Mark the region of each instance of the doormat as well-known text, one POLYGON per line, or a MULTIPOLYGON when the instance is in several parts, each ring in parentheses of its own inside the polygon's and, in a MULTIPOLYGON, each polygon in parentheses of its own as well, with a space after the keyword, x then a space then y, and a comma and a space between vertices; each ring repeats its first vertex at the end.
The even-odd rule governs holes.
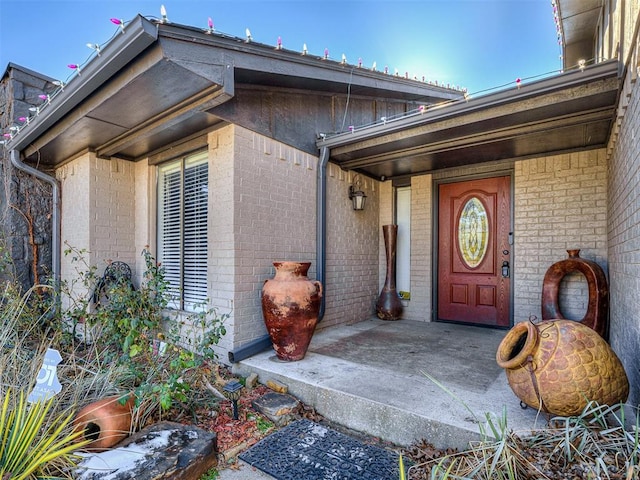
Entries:
POLYGON ((375 446, 365 444, 351 437, 308 420, 302 419, 294 422, 265 438, 241 454, 238 458, 279 480, 322 480, 326 479, 339 480, 386 480, 399 478, 399 458, 397 454, 375 446))

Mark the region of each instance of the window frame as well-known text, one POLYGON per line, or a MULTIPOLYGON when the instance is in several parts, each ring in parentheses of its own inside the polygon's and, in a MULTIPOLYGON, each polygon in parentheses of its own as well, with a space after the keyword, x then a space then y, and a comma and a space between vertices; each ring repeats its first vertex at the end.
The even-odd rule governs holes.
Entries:
POLYGON ((208 264, 209 200, 209 159, 207 150, 199 150, 194 152, 187 153, 156 165, 156 232, 157 258, 164 270, 165 279, 168 283, 168 308, 184 311, 195 311, 199 305, 207 301, 208 295, 207 268, 208 264))

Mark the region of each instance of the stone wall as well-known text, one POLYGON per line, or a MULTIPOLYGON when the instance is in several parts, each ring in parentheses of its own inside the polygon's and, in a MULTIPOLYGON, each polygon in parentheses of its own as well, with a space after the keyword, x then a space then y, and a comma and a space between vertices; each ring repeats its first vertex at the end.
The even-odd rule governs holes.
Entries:
MULTIPOLYGON (((4 265, 0 266, 0 280, 16 280, 25 291, 35 283, 46 283, 51 269, 51 186, 13 167, 10 163, 9 150, 3 146, 0 149, 0 168, 0 256, 4 265)), ((49 93, 53 87, 49 79, 14 65, 10 65, 0 83, 0 131, 8 133, 11 126, 24 124, 18 119, 32 115, 28 108, 42 104, 39 95, 49 93)))

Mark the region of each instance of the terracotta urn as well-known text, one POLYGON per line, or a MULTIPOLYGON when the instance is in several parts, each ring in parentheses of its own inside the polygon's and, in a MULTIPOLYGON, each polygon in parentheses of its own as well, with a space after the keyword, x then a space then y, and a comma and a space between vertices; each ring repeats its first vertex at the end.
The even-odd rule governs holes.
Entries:
POLYGON ((591 400, 605 406, 626 401, 629 393, 629 383, 623 366, 615 353, 608 344, 597 332, 581 323, 572 320, 556 319, 538 323, 524 322, 516 324, 507 334, 500 344, 496 356, 497 364, 505 369, 508 382, 517 397, 530 407, 559 416, 574 416, 580 414, 591 400))
POLYGON ((311 262, 303 262, 283 261, 273 263, 276 271, 273 279, 266 280, 263 286, 261 297, 263 316, 267 330, 278 358, 285 361, 297 361, 304 358, 317 323, 323 290, 322 285, 319 281, 313 281, 306 278, 311 262))
POLYGON ((101 451, 111 448, 129 435, 132 427, 132 414, 135 401, 134 395, 123 396, 117 395, 104 398, 87 405, 79 411, 73 421, 74 431, 83 430, 83 434, 78 440, 91 440, 83 449, 89 451, 101 451))
POLYGON ((567 250, 568 258, 555 263, 549 267, 543 279, 542 302, 542 320, 565 318, 560 309, 559 302, 559 294, 561 281, 567 274, 578 272, 584 276, 588 286, 588 306, 587 311, 580 322, 594 330, 607 340, 608 332, 609 291, 606 277, 604 271, 596 262, 581 258, 579 249, 567 250))

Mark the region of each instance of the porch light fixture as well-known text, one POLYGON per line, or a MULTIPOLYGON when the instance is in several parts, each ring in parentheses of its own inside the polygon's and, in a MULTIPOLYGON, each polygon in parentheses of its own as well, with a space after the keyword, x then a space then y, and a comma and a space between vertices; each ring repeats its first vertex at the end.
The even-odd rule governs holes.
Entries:
POLYGON ((353 179, 352 183, 349 187, 349 198, 352 202, 353 210, 364 210, 365 205, 367 196, 360 188, 361 183, 359 174, 356 174, 353 179))
POLYGON ((223 391, 228 399, 231 400, 233 407, 233 419, 238 421, 238 401, 241 395, 241 391, 243 387, 241 383, 236 380, 233 380, 224 385, 223 391))

